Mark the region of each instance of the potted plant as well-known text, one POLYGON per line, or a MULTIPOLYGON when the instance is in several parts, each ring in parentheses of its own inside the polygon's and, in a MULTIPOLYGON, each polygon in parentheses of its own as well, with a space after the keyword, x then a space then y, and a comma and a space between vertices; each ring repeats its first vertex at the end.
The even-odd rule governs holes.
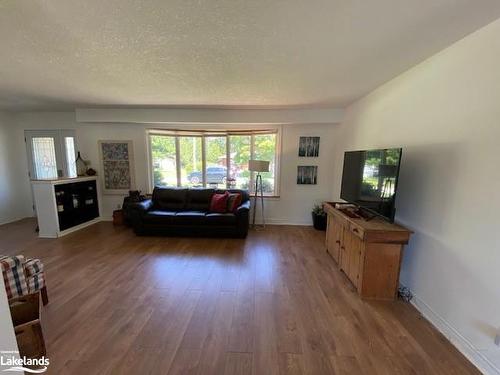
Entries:
POLYGON ((327 222, 327 216, 325 211, 324 210, 322 205, 318 204, 315 204, 313 208, 312 213, 313 225, 316 230, 320 230, 324 231, 326 230, 327 222))

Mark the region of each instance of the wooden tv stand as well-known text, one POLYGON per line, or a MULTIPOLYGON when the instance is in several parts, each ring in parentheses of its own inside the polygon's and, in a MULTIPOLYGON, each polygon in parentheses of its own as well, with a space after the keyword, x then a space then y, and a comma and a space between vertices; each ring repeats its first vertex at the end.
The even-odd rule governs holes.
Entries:
POLYGON ((340 209, 335 208, 335 202, 324 202, 323 205, 328 217, 326 236, 326 247, 328 252, 353 284, 362 298, 373 299, 392 300, 397 298, 400 268, 404 245, 408 243, 411 231, 399 225, 390 223, 378 218, 368 220, 340 209))

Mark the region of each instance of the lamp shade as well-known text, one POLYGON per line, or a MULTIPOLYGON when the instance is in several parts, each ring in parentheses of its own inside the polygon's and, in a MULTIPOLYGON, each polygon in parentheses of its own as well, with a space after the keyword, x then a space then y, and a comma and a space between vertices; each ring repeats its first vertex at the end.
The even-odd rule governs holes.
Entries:
POLYGON ((269 166, 270 162, 269 161, 257 160, 249 160, 249 170, 255 172, 269 172, 269 166))

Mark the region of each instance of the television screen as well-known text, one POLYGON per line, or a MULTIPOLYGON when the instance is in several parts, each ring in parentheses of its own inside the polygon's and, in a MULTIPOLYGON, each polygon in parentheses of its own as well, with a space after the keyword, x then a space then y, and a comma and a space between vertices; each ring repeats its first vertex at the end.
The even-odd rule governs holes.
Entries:
POLYGON ((373 213, 381 216, 392 222, 394 220, 396 192, 402 151, 401 147, 391 149, 385 149, 345 152, 341 190, 341 198, 346 201, 354 204, 373 213))

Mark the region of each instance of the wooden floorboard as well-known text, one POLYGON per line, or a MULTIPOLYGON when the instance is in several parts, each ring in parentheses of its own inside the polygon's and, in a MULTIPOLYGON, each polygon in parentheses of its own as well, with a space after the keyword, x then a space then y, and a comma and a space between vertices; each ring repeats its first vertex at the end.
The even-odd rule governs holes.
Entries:
POLYGON ((42 309, 42 322, 50 361, 49 374, 381 374, 475 374, 480 373, 408 303, 362 301, 324 249, 324 234, 308 227, 270 226, 261 231, 251 231, 246 240, 154 237, 136 237, 129 229, 102 222, 59 239, 37 239, 33 219, 0 226, 0 254, 21 254, 42 259, 45 266, 50 303, 42 309))

